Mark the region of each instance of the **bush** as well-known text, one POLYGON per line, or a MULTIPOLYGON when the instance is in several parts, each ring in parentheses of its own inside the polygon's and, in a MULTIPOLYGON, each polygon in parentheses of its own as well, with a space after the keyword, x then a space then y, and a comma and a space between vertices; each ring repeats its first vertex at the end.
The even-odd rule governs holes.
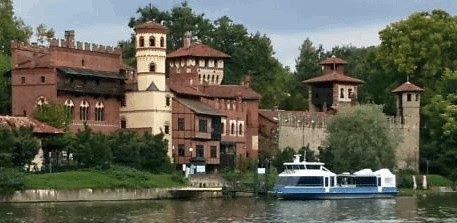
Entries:
POLYGON ((8 195, 12 194, 15 191, 24 189, 24 174, 22 171, 15 169, 5 168, 1 168, 0 166, 0 194, 1 196, 8 195))

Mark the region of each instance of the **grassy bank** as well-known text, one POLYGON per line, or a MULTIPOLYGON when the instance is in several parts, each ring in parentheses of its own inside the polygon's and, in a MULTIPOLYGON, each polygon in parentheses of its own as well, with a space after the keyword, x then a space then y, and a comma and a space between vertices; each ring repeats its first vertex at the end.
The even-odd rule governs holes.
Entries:
POLYGON ((187 185, 185 181, 180 175, 166 174, 152 174, 148 172, 140 171, 131 168, 121 167, 114 167, 108 170, 96 170, 92 169, 55 173, 33 174, 29 174, 24 177, 24 189, 74 189, 91 188, 95 189, 100 188, 164 188, 184 186, 187 185))

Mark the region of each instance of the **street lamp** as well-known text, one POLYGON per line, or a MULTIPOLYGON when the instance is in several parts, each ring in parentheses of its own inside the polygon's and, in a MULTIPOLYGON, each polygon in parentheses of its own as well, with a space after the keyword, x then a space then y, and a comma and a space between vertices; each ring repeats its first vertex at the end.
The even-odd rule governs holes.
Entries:
POLYGON ((194 168, 195 168, 192 163, 192 160, 191 160, 193 156, 193 148, 191 147, 189 148, 190 156, 189 163, 190 173, 193 174, 194 174, 194 168))

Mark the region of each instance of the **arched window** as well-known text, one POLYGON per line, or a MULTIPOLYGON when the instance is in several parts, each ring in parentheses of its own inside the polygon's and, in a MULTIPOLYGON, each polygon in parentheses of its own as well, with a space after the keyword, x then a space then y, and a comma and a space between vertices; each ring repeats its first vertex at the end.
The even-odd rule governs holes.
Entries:
POLYGON ((104 106, 102 102, 98 101, 95 106, 95 120, 98 121, 103 121, 104 119, 104 106))
POLYGON ((161 37, 160 40, 160 47, 164 47, 165 43, 164 37, 161 37))
POLYGON ((219 83, 219 76, 217 74, 216 79, 216 83, 219 83))
POLYGON ((87 101, 83 100, 80 105, 80 120, 85 121, 87 121, 89 117, 88 118, 89 114, 89 103, 87 101))
POLYGON ((214 75, 212 75, 211 78, 211 83, 214 83, 214 75))
POLYGON ((67 115, 68 117, 73 118, 74 110, 74 104, 72 100, 71 99, 67 99, 64 104, 66 109, 67 115))
POLYGON ((154 63, 150 63, 149 67, 149 71, 151 72, 155 72, 156 70, 156 65, 154 63))
POLYGON ((155 45, 155 40, 154 36, 150 36, 149 41, 149 46, 154 47, 155 45))
POLYGON ((344 98, 344 90, 342 87, 340 90, 340 98, 344 98))
POLYGON ((144 38, 142 35, 139 39, 139 47, 144 47, 144 38))
POLYGON ((243 123, 242 125, 240 122, 239 127, 238 135, 243 135, 243 123))
POLYGON ((42 109, 43 107, 44 106, 48 104, 48 103, 47 99, 43 96, 39 96, 36 101, 36 103, 35 101, 37 107, 39 107, 39 109, 42 109))
POLYGON ((235 124, 233 123, 231 123, 231 135, 234 135, 235 133, 235 124))

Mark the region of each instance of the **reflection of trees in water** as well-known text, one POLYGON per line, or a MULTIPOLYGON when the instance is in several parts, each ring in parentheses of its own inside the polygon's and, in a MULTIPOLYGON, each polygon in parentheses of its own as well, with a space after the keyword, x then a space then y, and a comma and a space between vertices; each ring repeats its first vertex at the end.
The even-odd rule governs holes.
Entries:
POLYGON ((45 203, 0 203, 0 222, 57 222, 71 223, 76 222, 130 222, 134 223, 151 222, 184 222, 188 223, 195 222, 301 222, 320 221, 324 222, 343 221, 371 222, 384 221, 439 221, 455 222, 457 214, 457 193, 443 193, 412 197, 398 197, 394 199, 361 199, 339 200, 317 200, 301 201, 271 200, 249 198, 190 200, 160 200, 109 202, 79 202, 45 203))

